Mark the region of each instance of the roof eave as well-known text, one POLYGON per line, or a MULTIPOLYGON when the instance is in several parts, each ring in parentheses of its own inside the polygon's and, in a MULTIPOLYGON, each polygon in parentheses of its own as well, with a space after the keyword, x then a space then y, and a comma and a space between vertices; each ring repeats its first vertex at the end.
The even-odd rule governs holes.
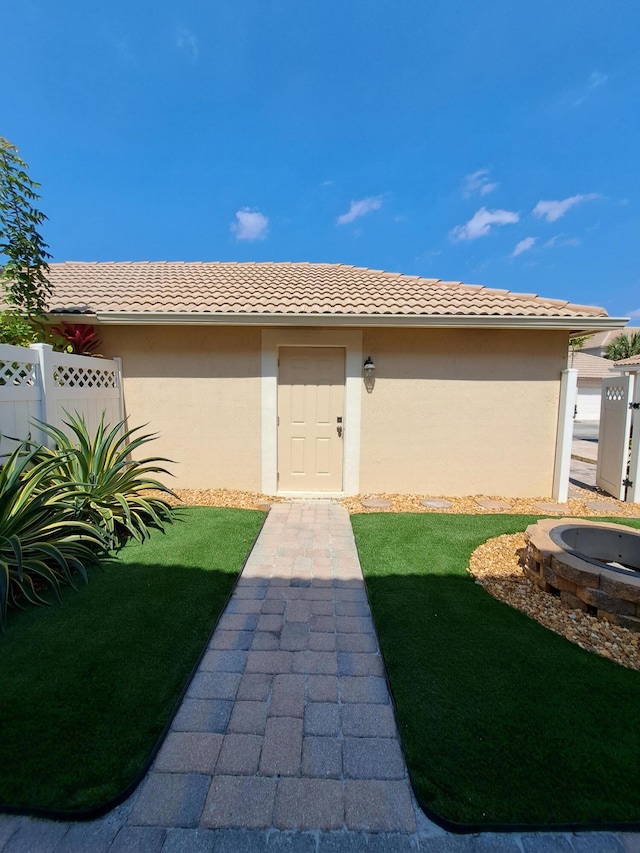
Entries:
MULTIPOLYGON (((553 330, 563 330, 573 332, 595 332, 623 328, 629 318, 588 316, 557 316, 454 315, 340 314, 255 313, 169 312, 96 312, 96 314, 80 314, 66 315, 77 323, 97 322, 102 325, 186 325, 271 326, 338 326, 424 328, 463 328, 553 330)), ((65 315, 60 313, 51 316, 57 320, 65 315)))

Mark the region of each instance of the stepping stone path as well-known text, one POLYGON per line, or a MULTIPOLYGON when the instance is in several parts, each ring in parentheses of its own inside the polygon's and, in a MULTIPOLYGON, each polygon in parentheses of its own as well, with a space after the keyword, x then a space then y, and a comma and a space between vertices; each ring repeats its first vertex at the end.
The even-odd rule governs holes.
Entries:
POLYGON ((331 502, 275 503, 155 761, 143 782, 127 801, 102 818, 89 822, 58 822, 0 815, 0 853, 286 853, 478 853, 481 849, 498 853, 578 853, 589 850, 617 853, 636 849, 638 836, 583 833, 449 835, 426 818, 413 800, 347 510, 331 502))
POLYGON ((592 510, 602 512, 607 512, 613 514, 618 514, 621 510, 617 505, 607 501, 589 501, 584 503, 586 507, 592 510))
POLYGON ((549 513, 566 514, 570 513, 570 507, 566 504, 562 504, 543 502, 534 502, 534 506, 541 511, 545 513, 549 513))
POLYGON ((367 508, 389 508, 392 506, 392 502, 386 499, 361 499, 361 505, 367 508))
POLYGON ((420 501, 421 505, 428 508, 448 508, 452 506, 452 502, 442 499, 426 499, 420 501))
POLYGON ((479 498, 480 499, 476 499, 476 503, 480 506, 485 509, 492 510, 508 510, 512 509, 511 504, 503 501, 479 498))

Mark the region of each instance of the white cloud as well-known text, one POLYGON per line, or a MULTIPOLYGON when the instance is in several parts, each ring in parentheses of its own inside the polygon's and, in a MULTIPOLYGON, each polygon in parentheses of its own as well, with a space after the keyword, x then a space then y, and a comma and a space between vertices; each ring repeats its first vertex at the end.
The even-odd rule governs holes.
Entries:
POLYGON ((564 247, 577 247, 581 245, 581 241, 578 237, 568 238, 560 236, 554 236, 543 245, 543 248, 564 247))
POLYGON ((514 258, 529 250, 533 247, 536 242, 537 238, 533 237, 526 237, 517 243, 510 257, 514 258))
POLYGON ((595 193, 579 194, 562 200, 548 201, 539 201, 534 208, 532 212, 535 217, 540 218, 544 218, 548 222, 554 222, 566 214, 569 209, 578 204, 594 200, 600 198, 600 194, 595 193))
POLYGON ((198 40, 194 33, 185 28, 180 28, 177 34, 176 45, 178 49, 184 52, 191 61, 195 63, 197 61, 199 54, 198 40))
POLYGON ((588 82, 588 86, 590 89, 594 89, 606 83, 608 79, 607 75, 605 75, 597 71, 593 71, 590 75, 588 82))
POLYGON ((489 234, 493 225, 498 225, 513 224, 519 222, 519 213, 505 210, 488 210, 482 206, 466 224, 454 227, 449 233, 450 239, 455 242, 466 240, 473 240, 489 234))
POLYGON ((337 224, 341 225, 351 223, 356 219, 380 208, 383 202, 382 196, 373 196, 357 201, 351 201, 350 207, 347 213, 342 215, 337 218, 337 224))
POLYGON ((426 250, 416 257, 415 261, 419 263, 431 263, 434 259, 442 254, 442 250, 436 249, 426 250))
POLYGON ((464 177, 463 194, 466 199, 476 193, 482 196, 488 195, 500 185, 496 182, 490 182, 489 179, 490 170, 486 169, 481 169, 464 177))
POLYGON ((252 240, 265 239, 267 232, 269 223, 269 219, 257 210, 252 210, 249 208, 244 208, 236 212, 236 221, 232 223, 230 227, 232 232, 235 233, 237 240, 252 240))
POLYGON ((631 318, 640 318, 640 308, 638 308, 638 309, 627 312, 628 316, 631 318))
POLYGON ((590 75, 586 84, 583 88, 574 98, 572 104, 573 107, 577 107, 583 104, 591 95, 595 90, 607 83, 608 79, 607 75, 597 71, 593 71, 590 75))

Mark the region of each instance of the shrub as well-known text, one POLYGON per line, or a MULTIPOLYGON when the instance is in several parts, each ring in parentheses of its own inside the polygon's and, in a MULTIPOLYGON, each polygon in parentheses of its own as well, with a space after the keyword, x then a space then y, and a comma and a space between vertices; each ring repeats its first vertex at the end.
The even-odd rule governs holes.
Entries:
POLYGON ((41 457, 39 448, 27 449, 26 442, 15 449, 0 470, 0 632, 5 630, 8 604, 21 608, 24 601, 34 604, 49 604, 41 594, 47 587, 60 599, 60 587, 64 584, 74 585, 74 574, 87 581, 86 567, 98 562, 99 555, 106 550, 105 538, 99 530, 76 516, 74 490, 67 485, 52 484, 52 475, 60 464, 60 459, 41 457))
POLYGON ((68 350, 78 355, 89 356, 94 355, 96 349, 101 345, 93 326, 81 324, 72 324, 64 322, 60 327, 52 327, 51 331, 64 340, 68 350))
POLYGON ((42 447, 41 454, 58 462, 51 470, 51 484, 73 484, 77 491, 74 498, 76 517, 100 528, 104 533, 109 550, 119 550, 130 537, 142 542, 148 537, 151 528, 163 529, 165 524, 173 521, 173 509, 163 498, 147 495, 150 489, 174 496, 173 492, 150 475, 169 472, 155 463, 171 461, 160 457, 151 457, 140 460, 131 459, 130 454, 154 438, 152 434, 135 435, 142 427, 124 431, 124 420, 108 430, 103 417, 94 436, 90 435, 83 417, 78 414, 72 416, 67 413, 66 425, 72 432, 71 438, 60 429, 47 424, 39 424, 40 429, 56 443, 53 451, 42 447))

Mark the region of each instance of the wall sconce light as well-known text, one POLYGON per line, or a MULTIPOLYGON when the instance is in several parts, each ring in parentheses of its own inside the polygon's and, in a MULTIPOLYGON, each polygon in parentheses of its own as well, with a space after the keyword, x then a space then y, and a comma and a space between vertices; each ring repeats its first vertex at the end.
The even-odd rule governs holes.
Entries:
POLYGON ((372 393, 375 383, 375 365, 370 355, 368 356, 363 365, 363 370, 364 382, 367 393, 372 393))

